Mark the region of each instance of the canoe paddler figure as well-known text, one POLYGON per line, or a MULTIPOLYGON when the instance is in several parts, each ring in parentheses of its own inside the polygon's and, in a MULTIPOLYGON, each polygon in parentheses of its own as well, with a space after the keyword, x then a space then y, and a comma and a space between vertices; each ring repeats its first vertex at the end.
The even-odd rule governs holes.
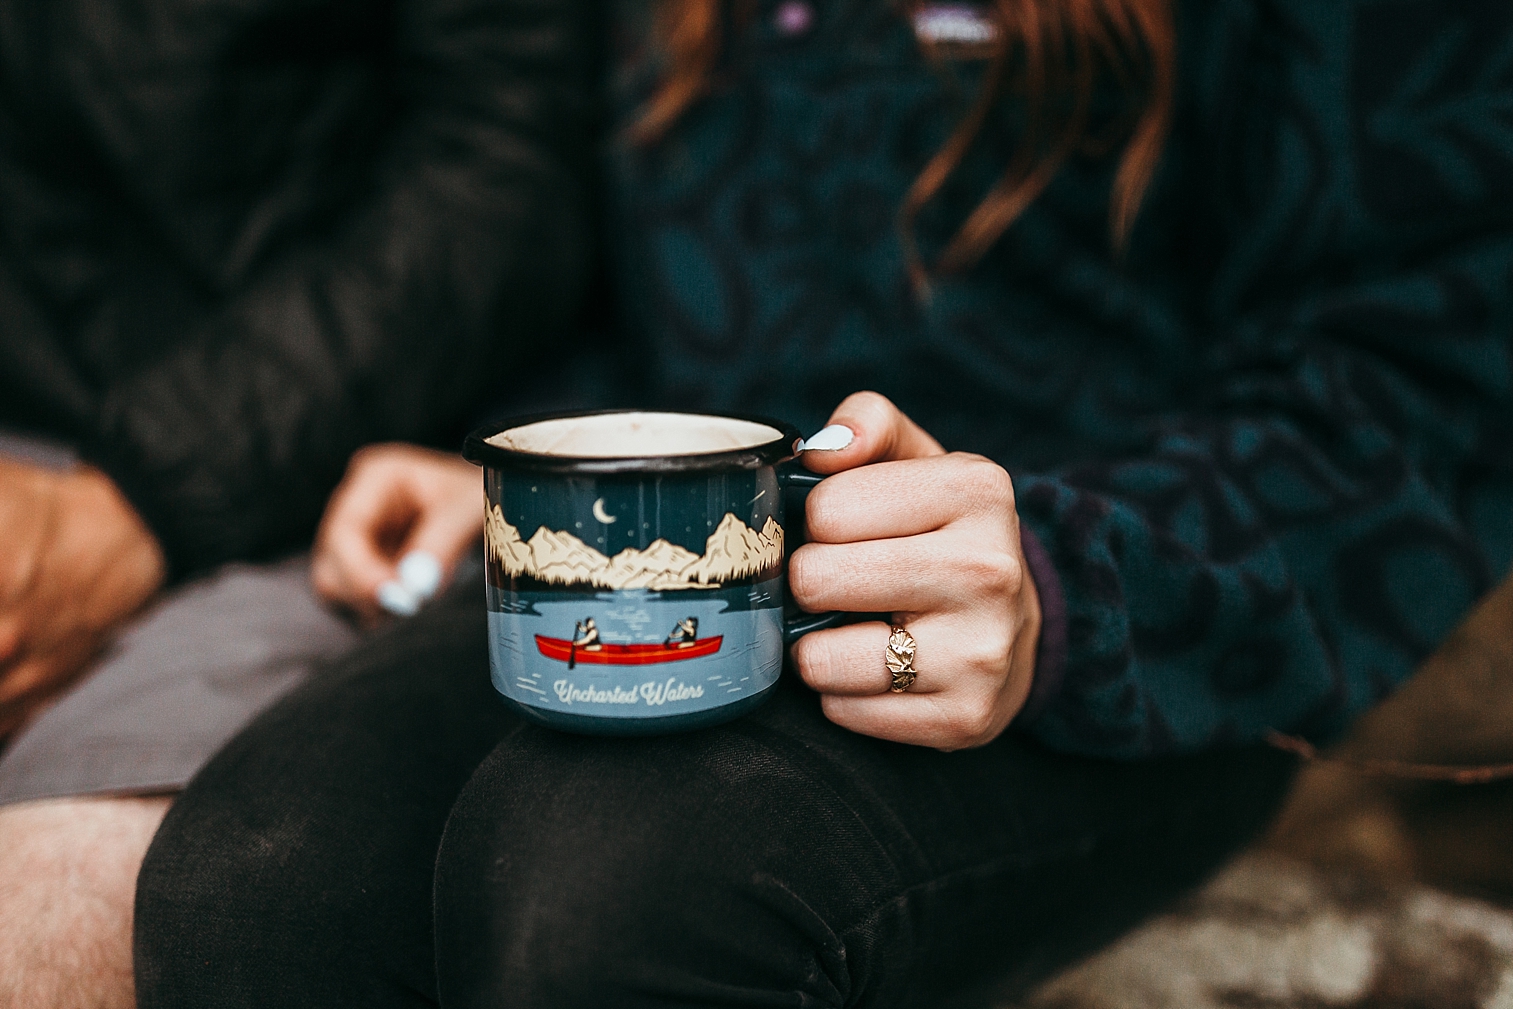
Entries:
POLYGON ((576 664, 576 655, 579 650, 590 651, 598 651, 602 649, 598 628, 595 621, 591 616, 584 620, 575 623, 575 630, 569 654, 568 669, 574 669, 576 664))
POLYGON ((600 646, 600 635, 594 618, 589 617, 584 620, 576 623, 573 641, 573 646, 587 650, 597 650, 600 646))
POLYGON ((698 617, 691 616, 677 622, 674 628, 667 637, 664 644, 685 647, 696 642, 698 635, 698 617))

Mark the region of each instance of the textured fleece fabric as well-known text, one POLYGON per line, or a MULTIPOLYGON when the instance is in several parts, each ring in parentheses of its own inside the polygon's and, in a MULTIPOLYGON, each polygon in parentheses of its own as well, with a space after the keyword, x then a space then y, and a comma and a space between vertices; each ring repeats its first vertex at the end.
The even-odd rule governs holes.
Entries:
MULTIPOLYGON (((817 428, 844 394, 866 387, 886 393, 948 447, 990 455, 1015 476, 1020 516, 1048 553, 1065 605, 1064 667, 1023 727, 1061 750, 1131 757, 1256 740, 1269 727, 1327 737, 1401 681, 1505 568, 1513 545, 1513 450, 1509 347, 1513 310, 1513 5, 1479 0, 1197 0, 1178 4, 1179 76, 1172 133, 1126 253, 1111 253, 1107 213, 1112 158, 1082 153, 974 267, 911 290, 895 217, 907 187, 967 110, 983 73, 980 61, 926 59, 896 6, 871 0, 819 0, 800 18, 789 0, 761 0, 727 41, 711 91, 655 145, 616 144, 609 153, 623 304, 667 404, 773 413, 817 428)), ((914 228, 927 264, 999 176, 1020 136, 1021 101, 1000 100, 970 155, 914 228)), ((627 123, 658 77, 642 1, 618 5, 614 107, 627 123)), ((1099 99, 1099 129, 1129 110, 1114 94, 1099 99)))

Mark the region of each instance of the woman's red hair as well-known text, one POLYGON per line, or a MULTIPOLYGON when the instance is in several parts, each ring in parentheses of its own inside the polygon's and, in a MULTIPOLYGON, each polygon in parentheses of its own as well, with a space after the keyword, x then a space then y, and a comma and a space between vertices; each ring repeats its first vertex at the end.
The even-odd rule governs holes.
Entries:
MULTIPOLYGON (((1090 144, 1090 113, 1095 91, 1106 74, 1122 92, 1135 98, 1133 117, 1123 123, 1123 144, 1110 196, 1110 235, 1116 249, 1125 245, 1145 191, 1157 165, 1170 121, 1175 75, 1175 33, 1169 0, 989 0, 1000 30, 988 53, 983 82, 970 110, 912 183, 897 213, 900 232, 917 286, 924 284, 926 273, 912 239, 915 218, 962 162, 1005 89, 1024 98, 1023 130, 1014 155, 996 184, 961 225, 933 267, 940 273, 959 271, 976 262, 1048 185, 1069 156, 1090 144)), ((632 142, 652 143, 712 87, 723 42, 722 0, 659 0, 656 31, 668 66, 660 86, 629 131, 632 142)))

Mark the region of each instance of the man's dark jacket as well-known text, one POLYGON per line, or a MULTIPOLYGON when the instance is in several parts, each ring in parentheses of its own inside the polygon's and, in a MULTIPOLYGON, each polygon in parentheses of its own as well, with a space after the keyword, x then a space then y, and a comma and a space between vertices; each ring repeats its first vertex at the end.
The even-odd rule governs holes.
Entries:
POLYGON ((157 533, 180 575, 232 558, 266 555, 306 538, 353 448, 376 439, 431 439, 454 429, 482 395, 502 396, 576 308, 584 277, 588 52, 581 10, 555 0, 316 0, 0 0, 0 425, 65 438, 114 478, 157 533))

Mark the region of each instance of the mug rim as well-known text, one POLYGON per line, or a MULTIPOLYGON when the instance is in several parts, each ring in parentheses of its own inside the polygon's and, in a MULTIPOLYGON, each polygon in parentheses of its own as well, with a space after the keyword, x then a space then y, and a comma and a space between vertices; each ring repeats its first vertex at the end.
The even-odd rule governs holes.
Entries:
POLYGON ((797 456, 796 446, 801 437, 799 430, 791 423, 760 415, 703 411, 656 410, 641 408, 612 408, 545 412, 514 416, 476 429, 465 438, 462 454, 468 461, 484 467, 556 474, 657 474, 759 469, 797 456), (545 421, 633 413, 682 414, 757 423, 780 431, 779 437, 756 446, 698 454, 624 457, 585 457, 550 455, 505 448, 490 443, 486 440, 511 429, 545 421))

